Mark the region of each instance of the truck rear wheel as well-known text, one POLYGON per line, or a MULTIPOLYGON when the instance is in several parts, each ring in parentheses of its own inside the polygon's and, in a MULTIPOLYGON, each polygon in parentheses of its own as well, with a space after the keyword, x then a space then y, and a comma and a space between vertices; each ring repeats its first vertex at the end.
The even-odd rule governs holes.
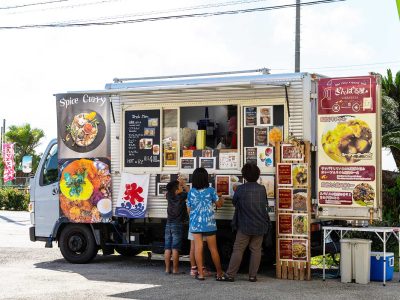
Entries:
POLYGON ((98 248, 95 240, 93 235, 91 231, 88 227, 84 225, 74 224, 70 224, 65 227, 62 232, 59 240, 61 253, 66 260, 71 263, 82 264, 90 262, 97 254, 98 248))

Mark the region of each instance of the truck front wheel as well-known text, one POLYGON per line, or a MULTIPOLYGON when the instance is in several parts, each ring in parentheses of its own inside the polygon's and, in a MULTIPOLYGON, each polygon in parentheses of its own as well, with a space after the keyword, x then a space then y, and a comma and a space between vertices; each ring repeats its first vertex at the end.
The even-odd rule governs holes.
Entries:
POLYGON ((88 227, 84 225, 74 224, 70 224, 65 227, 61 233, 59 241, 60 249, 63 256, 68 262, 72 263, 81 264, 90 262, 97 254, 98 248, 95 240, 93 235, 91 231, 88 227))

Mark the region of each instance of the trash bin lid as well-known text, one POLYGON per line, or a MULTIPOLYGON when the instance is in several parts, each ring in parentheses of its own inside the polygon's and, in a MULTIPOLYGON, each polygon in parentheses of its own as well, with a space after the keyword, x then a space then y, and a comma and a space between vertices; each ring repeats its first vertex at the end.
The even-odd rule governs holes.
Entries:
POLYGON ((352 239, 342 239, 341 238, 340 243, 352 243, 352 239))
POLYGON ((362 239, 351 239, 353 244, 371 244, 372 242, 372 240, 362 239))

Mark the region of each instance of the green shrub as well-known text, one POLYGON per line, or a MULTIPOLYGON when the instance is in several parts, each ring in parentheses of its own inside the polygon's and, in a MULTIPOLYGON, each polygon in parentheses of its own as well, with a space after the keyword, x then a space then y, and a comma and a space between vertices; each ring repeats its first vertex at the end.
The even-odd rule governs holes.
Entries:
POLYGON ((15 210, 19 211, 24 210, 28 210, 29 198, 29 194, 15 188, 7 188, 9 187, 0 189, 0 209, 11 210, 15 210))

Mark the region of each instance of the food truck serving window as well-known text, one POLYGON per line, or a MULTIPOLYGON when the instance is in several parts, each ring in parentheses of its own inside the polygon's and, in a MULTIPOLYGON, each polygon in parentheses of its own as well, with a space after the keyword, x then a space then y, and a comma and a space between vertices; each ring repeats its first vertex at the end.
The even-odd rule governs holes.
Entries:
POLYGON ((238 173, 245 162, 257 163, 263 173, 273 173, 275 166, 272 147, 284 138, 284 126, 285 122, 284 105, 261 105, 256 102, 257 105, 243 105, 230 102, 222 105, 211 105, 204 106, 183 104, 152 109, 124 110, 124 168, 133 168, 155 169, 159 171, 174 173, 191 173, 196 167, 203 167, 214 173, 224 174, 229 173, 238 173))

